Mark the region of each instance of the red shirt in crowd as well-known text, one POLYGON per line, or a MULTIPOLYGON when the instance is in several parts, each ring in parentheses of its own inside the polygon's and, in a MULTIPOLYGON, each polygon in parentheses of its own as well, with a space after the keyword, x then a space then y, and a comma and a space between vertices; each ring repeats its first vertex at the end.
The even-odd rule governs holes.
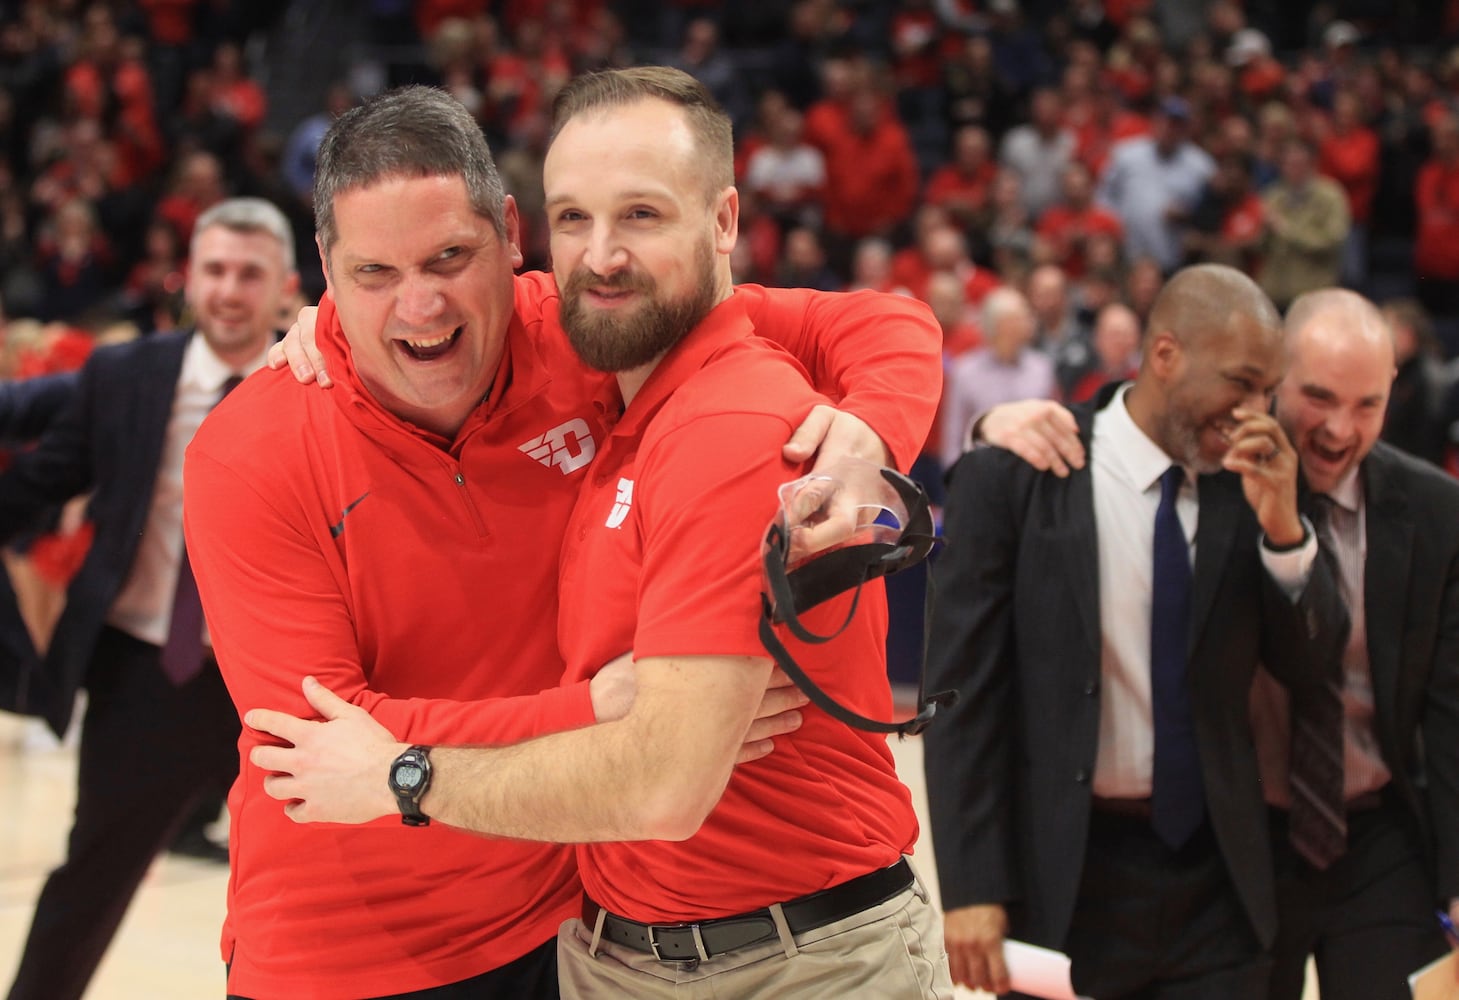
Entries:
POLYGON ((1252 240, 1261 233, 1264 226, 1264 206, 1260 196, 1253 192, 1247 194, 1244 199, 1228 208, 1222 220, 1221 235, 1224 240, 1234 243, 1245 243, 1252 240))
MULTIPOLYGON (((925 301, 927 285, 933 273, 933 269, 916 247, 908 247, 894 253, 892 260, 890 280, 893 287, 903 289, 912 297, 925 301)), ((969 307, 977 307, 989 292, 1001 286, 1002 282, 994 271, 967 262, 957 273, 963 277, 966 302, 969 307)))
MULTIPOLYGON (((570 682, 581 681, 626 649, 639 658, 707 655, 765 657, 758 631, 763 571, 758 557, 761 540, 777 509, 776 488, 807 471, 783 462, 778 446, 820 399, 790 357, 755 337, 740 301, 722 303, 659 364, 611 431, 574 510, 562 551, 559 632, 570 682)), ((778 740, 775 756, 735 768, 722 797, 696 834, 685 841, 585 844, 577 849, 585 892, 607 910, 643 922, 687 921, 728 916, 814 892, 892 864, 916 843, 917 825, 908 790, 898 779, 885 736, 855 730, 811 708, 800 731, 778 740)), ((837 699, 864 713, 885 717, 892 708, 885 663, 886 599, 879 583, 864 587, 856 614, 844 633, 827 645, 804 645, 785 635, 798 662, 837 699)), ((833 629, 846 617, 850 593, 813 611, 806 627, 833 629)))
POLYGON ((1137 367, 1133 366, 1123 372, 1115 375, 1110 375, 1099 369, 1088 372, 1079 379, 1071 389, 1066 402, 1073 404, 1081 403, 1092 399, 1105 384, 1133 379, 1138 373, 1137 367))
POLYGON ((1240 70, 1238 77, 1238 88, 1251 101, 1263 101, 1275 97, 1286 79, 1286 69, 1274 57, 1258 55, 1240 70))
MULTIPOLYGON (((498 377, 489 396, 450 442, 398 419, 374 401, 355 374, 330 300, 321 303, 317 332, 337 386, 327 392, 295 384, 287 372, 262 372, 250 378, 211 414, 189 448, 185 475, 188 546, 223 676, 240 711, 269 706, 309 717, 299 682, 309 673, 372 714, 398 737, 414 742, 500 744, 593 721, 585 686, 558 687, 564 669, 556 637, 557 552, 578 489, 618 407, 616 384, 578 362, 556 322, 557 294, 551 275, 527 274, 515 280, 516 308, 498 377)), ((570 847, 474 837, 440 826, 405 828, 395 818, 360 826, 293 823, 262 789, 263 773, 247 762, 260 734, 246 728, 239 741, 243 769, 230 794, 232 870, 222 944, 231 993, 255 997, 344 998, 414 991, 461 981, 505 964, 552 939, 560 922, 578 910, 580 889, 570 847)), ((810 361, 823 385, 856 387, 841 403, 879 429, 904 467, 914 456, 934 404, 916 405, 937 350, 936 329, 925 309, 899 297, 837 296, 740 287, 733 300, 810 361), (850 361, 835 368, 827 349, 850 361)))
POLYGON ((1091 118, 1081 123, 1072 124, 1076 139, 1076 156, 1090 171, 1095 178, 1100 177, 1115 144, 1126 139, 1149 134, 1151 125, 1147 119, 1133 112, 1120 110, 1115 112, 1110 121, 1104 122, 1091 118))
POLYGON ((863 135, 853 129, 845 115, 826 117, 812 133, 808 115, 806 137, 820 148, 826 160, 825 223, 829 231, 857 238, 886 231, 907 217, 915 205, 920 175, 906 130, 890 111, 885 110, 869 133, 863 135))
POLYGON ((989 191, 998 169, 995 163, 989 162, 970 176, 961 171, 957 166, 950 164, 940 167, 931 174, 924 190, 922 200, 927 203, 941 206, 962 215, 969 215, 982 210, 987 203, 989 191))
POLYGON ((1343 134, 1333 132, 1323 139, 1319 148, 1318 171, 1339 183, 1347 194, 1351 215, 1355 223, 1366 224, 1371 215, 1371 208, 1378 184, 1380 149, 1379 137, 1370 128, 1360 127, 1343 134))
POLYGON ((453 18, 463 19, 468 21, 488 13, 488 8, 492 5, 486 0, 414 0, 412 6, 417 28, 421 39, 430 39, 435 33, 442 21, 453 18))
POLYGON ((1421 167, 1415 184, 1415 200, 1417 212, 1417 228, 1414 260, 1418 277, 1454 281, 1459 280, 1459 163, 1448 165, 1432 158, 1421 167))
POLYGON ((200 0, 138 0, 138 5, 146 15, 152 40, 160 45, 174 47, 184 46, 192 40, 194 10, 200 0))
POLYGON ((1049 242, 1056 261, 1071 278, 1081 277, 1086 269, 1082 241, 1091 235, 1106 234, 1118 240, 1123 239, 1123 227, 1117 215, 1093 203, 1078 211, 1063 203, 1056 203, 1044 211, 1037 224, 1037 233, 1049 242))

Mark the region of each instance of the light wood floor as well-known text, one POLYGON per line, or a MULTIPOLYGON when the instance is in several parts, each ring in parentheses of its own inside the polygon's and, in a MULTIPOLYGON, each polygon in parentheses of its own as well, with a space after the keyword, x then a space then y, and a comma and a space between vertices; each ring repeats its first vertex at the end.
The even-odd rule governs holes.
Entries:
MULTIPOLYGON (((223 915, 227 873, 221 865, 164 856, 155 863, 89 990, 86 1000, 205 1000, 224 996, 223 970, 218 949, 218 933, 223 915)), ((74 802, 75 749, 58 745, 33 723, 0 713, 0 852, 0 990, 9 986, 29 924, 33 903, 47 872, 62 859, 74 802)), ((926 830, 920 740, 892 740, 900 772, 913 791, 926 830)), ((916 853, 924 879, 935 881, 930 846, 925 837, 916 853)), ((987 996, 960 990, 960 998, 987 996)), ((1316 1000, 1316 991, 1309 989, 1308 1000, 1316 1000)))

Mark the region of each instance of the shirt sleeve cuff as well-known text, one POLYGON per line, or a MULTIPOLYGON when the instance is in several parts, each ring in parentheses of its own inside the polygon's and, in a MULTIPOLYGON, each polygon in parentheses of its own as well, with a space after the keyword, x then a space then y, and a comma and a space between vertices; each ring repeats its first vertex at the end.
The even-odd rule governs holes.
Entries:
POLYGON ((1293 603, 1300 598, 1308 582, 1318 551, 1316 535, 1310 522, 1305 516, 1301 518, 1304 530, 1304 539, 1297 547, 1283 550, 1272 548, 1263 533, 1260 545, 1261 559, 1267 572, 1293 603))

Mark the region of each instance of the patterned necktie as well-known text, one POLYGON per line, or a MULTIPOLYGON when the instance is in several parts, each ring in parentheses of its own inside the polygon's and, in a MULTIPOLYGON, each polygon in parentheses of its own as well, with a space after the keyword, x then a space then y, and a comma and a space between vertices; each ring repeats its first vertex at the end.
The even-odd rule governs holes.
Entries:
MULTIPOLYGON (((1289 821, 1289 839, 1294 850, 1318 870, 1324 870, 1347 850, 1347 830, 1344 806, 1343 709, 1339 681, 1332 680, 1292 698, 1291 720, 1292 726, 1289 778, 1292 798, 1289 821)), ((1342 577, 1332 519, 1333 500, 1323 494, 1311 497, 1311 515, 1319 542, 1319 555, 1339 585, 1342 577)))
POLYGON ((1152 825, 1163 842, 1173 850, 1185 845, 1204 818, 1204 793, 1186 678, 1188 655, 1192 577, 1187 540, 1177 514, 1177 500, 1186 475, 1178 464, 1161 476, 1161 496, 1155 519, 1151 617, 1151 686, 1154 739, 1154 769, 1152 787, 1152 825))
MULTIPOLYGON (((196 581, 184 546, 180 554, 179 572, 173 602, 168 635, 161 654, 161 665, 165 674, 174 685, 180 687, 200 673, 203 665, 203 651, 202 634, 204 617, 196 581)), ((243 378, 234 374, 224 381, 219 401, 240 384, 243 378)))

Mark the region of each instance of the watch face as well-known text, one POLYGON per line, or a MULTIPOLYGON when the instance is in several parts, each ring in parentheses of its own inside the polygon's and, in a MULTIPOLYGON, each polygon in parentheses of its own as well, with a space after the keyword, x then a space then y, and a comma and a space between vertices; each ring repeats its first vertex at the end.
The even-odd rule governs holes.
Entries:
POLYGON ((423 771, 420 766, 408 763, 399 765, 395 771, 395 784, 403 790, 410 790, 419 785, 423 776, 423 771))

